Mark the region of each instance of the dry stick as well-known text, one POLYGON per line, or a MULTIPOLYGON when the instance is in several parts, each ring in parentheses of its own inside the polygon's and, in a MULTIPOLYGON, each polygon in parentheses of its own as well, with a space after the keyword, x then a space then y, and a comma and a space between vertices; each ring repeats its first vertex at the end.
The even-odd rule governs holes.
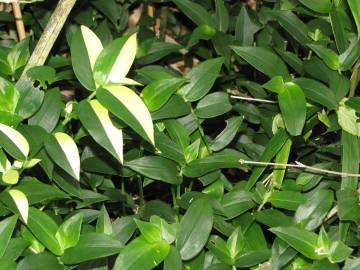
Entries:
POLYGON ((263 166, 279 166, 288 167, 301 168, 324 173, 341 176, 344 177, 360 177, 360 174, 358 174, 343 172, 334 171, 323 169, 318 168, 309 166, 297 161, 295 163, 297 164, 292 164, 274 163, 268 162, 250 161, 241 159, 238 161, 242 164, 262 165, 263 166))
POLYGON ((40 66, 44 64, 64 24, 71 10, 75 4, 76 0, 59 0, 58 4, 49 21, 29 60, 24 70, 18 83, 19 84, 27 80, 26 71, 35 66, 40 66))
POLYGON ((26 38, 26 33, 24 23, 22 18, 22 14, 21 9, 19 2, 15 2, 13 3, 12 4, 13 12, 15 20, 19 40, 22 40, 26 38))
POLYGON ((259 102, 266 103, 276 104, 277 102, 272 100, 260 99, 256 98, 246 97, 231 95, 230 97, 234 99, 244 100, 249 101, 259 102))

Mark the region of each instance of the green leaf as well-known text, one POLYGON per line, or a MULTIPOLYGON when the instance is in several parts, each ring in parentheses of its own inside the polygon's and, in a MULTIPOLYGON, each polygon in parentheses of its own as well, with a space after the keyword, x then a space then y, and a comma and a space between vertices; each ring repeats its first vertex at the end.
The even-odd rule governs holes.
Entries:
MULTIPOLYGON (((280 150, 277 154, 275 159, 275 163, 283 164, 287 164, 288 162, 289 157, 292 144, 292 143, 291 139, 288 139, 280 150)), ((272 185, 275 187, 280 188, 282 185, 286 170, 286 166, 275 166, 273 172, 272 181, 272 185)))
POLYGON ((141 93, 141 97, 143 98, 145 104, 150 111, 155 111, 161 108, 170 98, 184 83, 186 79, 180 78, 172 78, 168 79, 157 80, 152 82, 145 87, 141 93))
POLYGON ((347 1, 350 8, 356 24, 358 32, 358 40, 360 37, 360 5, 359 1, 355 0, 349 0, 347 1))
POLYGON ((50 216, 43 212, 35 208, 30 207, 28 221, 27 225, 30 230, 39 241, 47 248, 56 255, 61 256, 63 252, 62 248, 55 236, 55 235, 58 230, 58 226, 55 222, 50 216))
POLYGON ((331 9, 332 5, 331 1, 329 0, 320 0, 316 1, 306 0, 299 0, 300 2, 308 8, 314 11, 321 13, 329 13, 331 9))
POLYGON ((226 128, 219 134, 216 137, 211 144, 211 150, 216 151, 218 151, 226 147, 235 137, 239 129, 244 118, 243 116, 236 116, 238 117, 233 117, 227 120, 226 121, 226 128))
POLYGON ((4 148, 6 152, 7 152, 13 157, 20 160, 25 160, 27 157, 29 153, 29 145, 27 141, 23 135, 16 130, 6 125, 0 123, 0 146, 4 148))
POLYGON ((244 4, 241 9, 239 14, 236 19, 235 26, 235 38, 238 42, 239 40, 239 45, 244 46, 252 46, 254 42, 254 35, 260 28, 260 26, 253 21, 250 17, 247 10, 246 6, 244 4))
POLYGON ((16 114, 17 114, 24 119, 26 119, 30 117, 35 113, 36 113, 41 106, 44 99, 44 92, 39 90, 39 89, 34 87, 32 82, 28 80, 21 85, 16 85, 20 94, 20 96, 15 110, 16 114))
POLYGON ((234 230, 228 239, 226 243, 227 249, 228 249, 231 256, 232 260, 234 260, 238 254, 242 251, 245 245, 244 236, 240 226, 234 230))
POLYGON ((63 250, 67 249, 68 248, 76 246, 79 240, 80 236, 81 227, 83 219, 83 212, 82 214, 81 212, 76 214, 64 221, 58 229, 55 235, 55 236, 63 250))
POLYGON ((306 97, 307 98, 320 104, 330 109, 334 109, 338 106, 334 92, 325 85, 319 81, 307 78, 300 77, 293 80, 294 83, 300 86, 304 93, 306 97))
POLYGON ((304 94, 301 88, 297 85, 293 83, 286 83, 284 90, 280 92, 278 96, 279 104, 284 121, 287 129, 291 135, 296 136, 301 135, 305 123, 306 115, 306 102, 304 94))
POLYGON ((274 209, 267 209, 256 213, 255 217, 257 221, 270 227, 284 226, 288 226, 292 225, 293 221, 291 217, 278 210, 274 209))
POLYGON ((344 104, 344 100, 342 100, 339 104, 338 111, 337 109, 338 122, 344 131, 352 135, 356 136, 360 136, 360 125, 358 122, 358 116, 356 115, 356 111, 350 107, 349 107, 344 104))
POLYGON ((126 162, 125 165, 131 169, 143 175, 152 179, 159 180, 167 183, 174 184, 179 184, 181 180, 178 176, 176 163, 167 159, 157 156, 144 156, 144 157, 126 162))
POLYGON ((103 89, 97 90, 97 97, 100 103, 107 109, 116 116, 123 121, 128 125, 136 132, 154 145, 154 130, 152 121, 151 116, 147 108, 143 102, 137 94, 132 90, 126 87, 121 85, 114 85, 108 85, 103 89))
POLYGON ((264 249, 266 250, 260 250, 248 251, 240 254, 236 257, 235 261, 235 265, 242 268, 246 267, 250 267, 256 265, 257 265, 267 260, 271 257, 271 253, 270 250, 264 249))
POLYGON ((182 92, 186 101, 196 101, 200 99, 206 95, 210 90, 213 86, 224 62, 224 57, 214 58, 203 62, 199 64, 195 67, 187 74, 185 78, 190 82, 182 87, 180 91, 182 92))
POLYGON ((53 68, 49 66, 36 66, 31 68, 27 71, 27 75, 34 81, 38 81, 40 83, 40 87, 44 89, 48 89, 47 88, 48 83, 49 85, 53 83, 55 81, 56 75, 56 70, 53 68))
POLYGON ((19 216, 15 215, 8 218, 4 219, 0 222, 0 257, 4 257, 3 256, 8 246, 16 224, 18 217, 19 216))
POLYGON ((15 71, 26 64, 30 54, 29 51, 29 38, 26 38, 19 42, 12 48, 7 56, 7 61, 11 69, 13 74, 15 74, 15 71))
POLYGON ((176 43, 161 42, 157 41, 152 38, 145 40, 141 45, 140 43, 139 49, 137 55, 137 62, 143 65, 145 65, 150 64, 163 58, 169 55, 170 54, 177 52, 182 48, 182 46, 176 43))
POLYGON ((358 213, 359 213, 360 209, 358 192, 356 190, 352 190, 348 188, 345 188, 342 190, 337 191, 338 209, 338 215, 341 221, 342 220, 349 220, 354 221, 358 223, 360 222, 360 217, 358 213))
MULTIPOLYGON (((265 162, 269 162, 277 153, 282 147, 285 143, 287 141, 288 137, 287 133, 282 129, 280 129, 271 139, 267 144, 265 149, 260 158, 260 161, 265 162)), ((254 169, 253 169, 252 173, 246 185, 246 190, 250 190, 258 180, 267 167, 263 166, 258 166, 254 169)))
POLYGON ((55 163, 61 167, 65 171, 70 175, 79 181, 80 173, 80 159, 78 150, 77 146, 73 140, 70 136, 62 132, 58 132, 53 135, 48 136, 47 140, 45 142, 45 147, 47 152, 55 163))
POLYGON ((228 29, 229 25, 229 13, 225 5, 224 0, 215 0, 216 13, 216 17, 217 29, 222 32, 226 33, 228 29))
POLYGON ((356 40, 350 44, 346 51, 339 55, 340 66, 342 71, 349 70, 351 69, 356 62, 360 53, 360 40, 356 40))
POLYGON ((2 78, 0 78, 0 110, 5 112, 14 113, 18 103, 20 97, 20 93, 19 92, 13 84, 6 80, 2 78))
POLYGON ((242 214, 248 210, 254 207, 255 205, 253 201, 253 197, 251 193, 247 191, 243 190, 233 189, 233 190, 225 194, 222 199, 221 203, 224 213, 227 218, 231 219, 238 216, 242 214))
POLYGON ((105 107, 102 106, 97 100, 93 100, 89 101, 83 100, 85 101, 80 102, 78 109, 79 118, 83 125, 89 133, 93 139, 103 147, 116 158, 119 162, 123 163, 123 136, 122 131, 114 126, 105 107))
POLYGON ((179 230, 177 236, 177 246, 179 249, 181 256, 182 260, 189 260, 193 258, 201 252, 207 241, 211 231, 213 224, 213 213, 211 205, 205 198, 203 199, 199 199, 192 203, 183 217, 180 222, 179 230))
POLYGON ((172 246, 170 247, 170 251, 164 262, 164 266, 163 270, 182 270, 182 262, 180 253, 176 247, 172 246))
POLYGON ((109 83, 122 83, 127 82, 126 76, 130 69, 134 61, 136 55, 137 49, 137 38, 135 33, 129 37, 123 37, 116 39, 106 46, 100 54, 96 60, 94 67, 94 78, 96 83, 100 86, 104 86, 109 83))
POLYGON ((150 243, 154 243, 158 242, 162 240, 161 235, 160 227, 158 225, 150 223, 151 222, 145 222, 138 219, 135 219, 135 222, 141 233, 141 236, 144 237, 145 240, 150 243))
POLYGON ((286 66, 279 56, 276 55, 271 49, 262 47, 248 47, 232 46, 233 51, 256 69, 271 78, 278 76, 282 76, 287 81, 290 77, 288 70, 286 66))
POLYGON ((190 38, 187 45, 187 48, 190 48, 195 45, 201 40, 208 40, 212 38, 216 33, 216 29, 207 25, 201 25, 194 29, 194 30, 191 34, 190 38))
POLYGON ((343 261, 349 257, 352 253, 354 251, 343 243, 339 241, 336 241, 332 243, 329 250, 329 261, 332 263, 338 263, 343 261))
POLYGON ((164 240, 152 243, 147 242, 145 238, 141 237, 135 239, 123 249, 117 258, 113 270, 136 270, 140 269, 144 270, 148 270, 152 269, 162 262, 167 256, 170 250, 170 245, 164 240))
POLYGON ((333 205, 333 195, 332 191, 328 190, 320 189, 315 192, 308 198, 304 204, 300 205, 297 209, 294 217, 297 223, 301 224, 303 226, 308 230, 313 230, 320 226, 323 220, 327 213, 333 205))
POLYGON ((242 153, 237 151, 233 149, 225 149, 206 157, 199 159, 197 159, 189 163, 183 170, 183 174, 188 177, 198 177, 206 174, 213 171, 223 168, 240 168, 245 166, 241 165, 239 161, 241 159, 247 159, 247 156, 242 153))
POLYGON ((26 177, 22 179, 20 184, 16 186, 16 189, 23 192, 26 196, 30 205, 32 205, 41 202, 59 199, 65 199, 70 197, 55 186, 43 183, 34 178, 26 177))
POLYGON ((348 43, 348 38, 346 34, 347 32, 347 23, 346 19, 348 18, 348 14, 345 11, 343 7, 339 6, 339 7, 334 4, 333 3, 332 8, 330 14, 330 20, 332 28, 336 43, 337 48, 340 54, 346 51, 346 48, 348 47, 349 41, 348 43))
POLYGON ((209 240, 207 246, 207 247, 216 258, 220 261, 228 265, 232 265, 233 263, 233 259, 231 255, 228 247, 225 241, 220 237, 216 235, 212 235, 209 240))
POLYGON ((223 92, 217 92, 209 94, 201 99, 198 103, 195 110, 195 114, 200 118, 213 118, 226 113, 230 111, 232 109, 232 105, 230 103, 229 99, 228 94, 227 94, 223 92))
POLYGON ((270 196, 268 200, 273 206, 290 210, 294 210, 295 211, 300 205, 305 203, 306 201, 306 197, 301 193, 293 191, 273 191, 270 196))
POLYGON ((317 241, 318 237, 315 233, 293 226, 289 226, 287 227, 279 227, 271 228, 270 231, 277 235, 281 239, 289 244, 289 245, 308 258, 316 260, 322 257, 316 252, 317 246, 317 241))
POLYGON ((122 250, 123 246, 120 242, 105 234, 92 232, 88 232, 80 235, 80 239, 76 246, 66 249, 61 259, 65 264, 76 264, 87 261, 107 257, 118 253, 122 250))
POLYGON ((48 133, 52 132, 57 125, 60 117, 62 104, 61 101, 59 88, 55 88, 47 91, 44 98, 43 102, 40 108, 29 120, 29 125, 35 126, 39 126, 46 130, 48 133))
POLYGON ((72 65, 76 76, 82 85, 87 89, 93 91, 97 88, 93 77, 93 73, 94 67, 96 60, 103 49, 102 43, 101 42, 94 32, 92 32, 87 26, 82 26, 73 33, 70 46, 71 54, 72 65))
POLYGON ((163 107, 156 111, 151 114, 153 121, 162 119, 175 118, 183 116, 189 114, 191 111, 191 107, 189 103, 185 102, 183 98, 178 95, 173 95, 169 100, 163 107))
POLYGON ((330 69, 335 70, 340 70, 340 63, 339 56, 332 50, 321 45, 313 44, 307 44, 307 46, 317 54, 325 63, 330 69))
POLYGON ((184 14, 196 24, 199 26, 204 24, 208 25, 212 27, 215 27, 215 23, 212 17, 201 5, 188 0, 172 0, 184 14))
POLYGON ((12 189, 7 191, 15 204, 21 217, 25 224, 27 223, 28 219, 29 210, 29 206, 28 201, 26 195, 21 191, 16 189, 12 189))
POLYGON ((53 254, 46 252, 41 252, 43 253, 35 254, 30 254, 23 259, 18 263, 17 270, 50 270, 48 269, 55 270, 62 270, 65 268, 64 267, 53 254))
POLYGON ((101 233, 112 236, 112 229, 111 220, 108 212, 107 211, 105 206, 103 204, 102 206, 97 220, 96 227, 96 232, 101 233))

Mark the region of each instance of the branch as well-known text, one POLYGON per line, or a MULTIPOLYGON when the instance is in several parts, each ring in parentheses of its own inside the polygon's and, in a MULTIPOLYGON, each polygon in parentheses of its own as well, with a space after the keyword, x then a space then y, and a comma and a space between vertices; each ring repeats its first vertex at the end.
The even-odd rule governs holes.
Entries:
POLYGON ((35 66, 40 66, 44 64, 64 24, 71 10, 75 4, 76 0, 59 0, 58 4, 49 21, 29 60, 22 74, 20 79, 17 84, 21 84, 28 79, 27 78, 26 72, 31 68, 35 66))
POLYGON ((341 176, 342 177, 360 177, 360 174, 358 174, 343 172, 334 171, 312 167, 304 164, 297 161, 295 163, 297 164, 289 164, 275 163, 267 162, 249 161, 241 159, 238 161, 242 164, 262 165, 263 166, 277 166, 290 167, 306 169, 313 171, 324 173, 341 176))
POLYGON ((244 100, 249 101, 258 102, 267 103, 276 104, 277 102, 272 100, 260 99, 256 98, 246 97, 231 95, 230 97, 234 99, 244 100))
POLYGON ((22 40, 26 38, 26 33, 21 11, 20 4, 17 2, 13 2, 12 4, 13 12, 15 20, 19 40, 22 40))

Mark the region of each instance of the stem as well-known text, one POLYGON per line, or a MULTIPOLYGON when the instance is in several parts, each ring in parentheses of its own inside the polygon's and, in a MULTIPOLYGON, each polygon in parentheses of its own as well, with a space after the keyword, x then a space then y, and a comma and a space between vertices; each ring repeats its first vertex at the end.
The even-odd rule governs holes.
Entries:
POLYGON ((91 101, 96 95, 96 91, 92 92, 87 98, 87 101, 91 101))
POLYGON ((261 99, 249 97, 245 97, 232 95, 231 94, 230 98, 242 100, 251 101, 257 102, 268 103, 275 104, 278 102, 271 100, 261 99))
POLYGON ((22 18, 22 14, 20 6, 21 5, 17 2, 13 2, 15 3, 12 3, 13 12, 15 20, 19 40, 22 40, 26 38, 26 33, 24 23, 22 18))
POLYGON ((310 170, 318 172, 324 173, 341 176, 344 177, 360 177, 360 174, 358 174, 343 172, 334 171, 312 167, 304 164, 297 161, 295 162, 296 164, 275 163, 269 162, 248 161, 242 159, 238 161, 242 164, 249 164, 267 166, 280 166, 297 168, 301 168, 310 170))
POLYGON ((140 199, 140 207, 143 207, 145 205, 144 194, 143 189, 143 185, 142 181, 140 177, 136 178, 138 179, 139 195, 140 199))
POLYGON ((77 0, 59 0, 58 4, 49 21, 28 62, 25 67, 18 84, 21 84, 22 82, 27 80, 26 72, 31 68, 35 66, 40 66, 44 64, 64 24, 67 19, 70 12, 77 0))
POLYGON ((167 27, 167 23, 168 11, 167 7, 161 7, 160 15, 161 19, 160 26, 160 31, 159 38, 162 42, 163 41, 165 40, 165 36, 167 27))
POLYGON ((359 58, 353 68, 351 77, 350 78, 350 86, 349 97, 353 97, 355 94, 356 89, 358 84, 358 70, 360 66, 360 60, 359 58))
POLYGON ((201 140, 202 140, 210 155, 212 152, 212 151, 209 146, 205 138, 205 134, 200 122, 199 118, 198 118, 193 109, 192 107, 191 109, 192 115, 193 115, 196 121, 196 124, 198 129, 200 133, 201 140))

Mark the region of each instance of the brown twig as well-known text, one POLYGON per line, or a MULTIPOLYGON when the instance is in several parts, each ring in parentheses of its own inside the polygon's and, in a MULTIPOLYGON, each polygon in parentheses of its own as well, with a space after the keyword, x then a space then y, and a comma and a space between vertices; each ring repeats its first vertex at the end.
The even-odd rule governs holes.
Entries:
POLYGON ((343 172, 333 171, 309 166, 297 161, 295 163, 297 164, 290 164, 276 163, 268 162, 250 161, 241 159, 238 161, 242 164, 256 165, 267 166, 279 166, 290 167, 306 169, 322 173, 324 173, 341 176, 342 177, 360 177, 360 174, 358 174, 343 172))
POLYGON ((26 38, 26 33, 24 24, 22 16, 21 8, 19 2, 13 2, 12 4, 13 12, 15 20, 19 40, 22 40, 26 38))

